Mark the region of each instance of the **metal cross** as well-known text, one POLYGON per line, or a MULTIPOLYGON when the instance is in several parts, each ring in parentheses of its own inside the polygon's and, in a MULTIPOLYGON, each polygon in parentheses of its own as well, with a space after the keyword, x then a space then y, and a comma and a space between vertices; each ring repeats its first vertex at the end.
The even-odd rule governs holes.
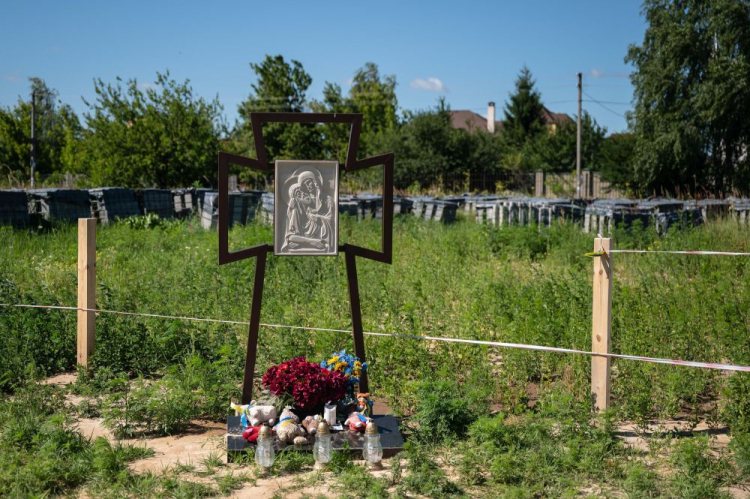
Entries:
MULTIPOLYGON (((257 160, 220 151, 218 159, 219 201, 219 265, 255 257, 256 261, 246 359, 243 383, 242 404, 248 404, 252 398, 252 389, 257 352, 257 345, 265 270, 267 254, 274 251, 271 244, 263 244, 233 252, 229 252, 228 235, 229 222, 228 181, 228 164, 246 167, 263 172, 273 172, 273 164, 268 162, 262 133, 262 123, 333 123, 350 125, 349 141, 344 171, 350 172, 376 166, 383 165, 383 205, 381 250, 378 251, 346 243, 338 247, 345 255, 355 355, 365 363, 365 350, 356 265, 356 256, 390 264, 392 259, 393 193, 393 164, 394 156, 392 152, 357 160, 362 120, 362 114, 345 113, 250 113, 257 160)), ((360 391, 369 392, 367 374, 363 372, 360 381, 360 391)))

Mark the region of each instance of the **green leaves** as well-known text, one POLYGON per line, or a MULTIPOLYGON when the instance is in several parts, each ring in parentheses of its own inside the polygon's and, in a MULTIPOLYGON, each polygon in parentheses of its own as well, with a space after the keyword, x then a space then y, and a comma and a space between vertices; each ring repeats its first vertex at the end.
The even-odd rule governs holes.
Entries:
POLYGON ((510 144, 516 147, 520 147, 543 131, 544 127, 542 116, 543 107, 540 93, 534 88, 535 82, 528 67, 524 66, 521 70, 515 84, 515 93, 511 94, 504 110, 505 119, 503 123, 502 132, 504 139, 510 144))
POLYGON ((117 185, 127 187, 167 187, 190 186, 197 180, 204 184, 212 184, 216 174, 216 156, 222 124, 220 120, 221 107, 217 100, 209 102, 194 96, 188 80, 179 84, 166 73, 158 73, 155 85, 140 86, 134 78, 123 86, 119 77, 116 84, 105 83, 99 79, 95 81, 96 101, 89 104, 90 111, 85 116, 87 128, 86 160, 93 185, 117 185))
POLYGON ((56 91, 47 87, 44 81, 38 78, 31 78, 28 97, 20 98, 14 108, 0 108, 0 168, 11 185, 20 185, 28 181, 30 173, 31 125, 31 93, 35 93, 36 111, 36 136, 37 140, 36 171, 40 174, 50 174, 56 172, 80 172, 82 167, 79 163, 82 153, 81 143, 84 132, 77 116, 69 105, 60 103, 57 99, 58 95, 56 91))
POLYGON ((747 189, 750 185, 750 172, 745 149, 750 141, 750 125, 746 119, 750 109, 750 3, 740 0, 725 0, 673 2, 650 0, 645 2, 643 12, 649 24, 641 45, 631 45, 626 60, 634 65, 635 71, 632 76, 636 104, 634 121, 637 138, 635 179, 643 192, 650 192, 657 189, 676 194, 709 191, 716 194, 728 194, 734 189, 747 189))

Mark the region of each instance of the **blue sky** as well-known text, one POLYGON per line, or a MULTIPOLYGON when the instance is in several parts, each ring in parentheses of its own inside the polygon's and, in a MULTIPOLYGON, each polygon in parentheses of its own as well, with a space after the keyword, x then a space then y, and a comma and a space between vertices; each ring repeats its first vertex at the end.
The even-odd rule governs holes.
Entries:
POLYGON ((368 60, 378 64, 382 73, 397 75, 399 105, 404 109, 417 110, 432 107, 443 94, 452 109, 472 109, 484 115, 488 100, 503 105, 523 64, 531 68, 548 109, 576 114, 576 71, 584 74, 584 108, 612 133, 626 129, 625 114, 633 97, 628 75, 633 69, 623 62, 629 44, 641 42, 645 28, 638 1, 595 1, 379 2, 239 2, 139 1, 5 1, 0 18, 0 106, 9 106, 28 93, 28 76, 39 76, 79 113, 86 111, 81 96, 93 101, 93 79, 136 78, 143 86, 154 82, 156 72, 168 70, 178 80, 189 78, 196 93, 209 99, 218 95, 230 124, 237 117, 237 105, 248 95, 254 75, 247 63, 261 61, 267 53, 301 61, 314 80, 307 97, 320 98, 325 80, 341 84, 345 91, 353 73, 368 60), (602 101, 608 110, 590 100, 602 101))

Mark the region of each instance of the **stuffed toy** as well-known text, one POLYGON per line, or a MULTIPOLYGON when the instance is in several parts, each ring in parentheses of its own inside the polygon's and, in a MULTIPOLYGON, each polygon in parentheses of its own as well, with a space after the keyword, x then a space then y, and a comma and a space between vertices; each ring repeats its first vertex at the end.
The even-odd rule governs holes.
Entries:
POLYGON ((366 427, 367 422, 371 419, 367 417, 358 412, 352 412, 349 416, 345 422, 349 427, 350 431, 360 432, 364 432, 366 427))
POLYGON ((369 398, 369 393, 358 393, 357 397, 356 412, 358 412, 367 418, 369 418, 372 416, 372 412, 373 402, 369 398))
POLYGON ((302 421, 302 425, 307 432, 308 435, 314 435, 317 431, 317 427, 321 419, 319 415, 313 416, 308 416, 302 421))
POLYGON ((293 442, 295 446, 299 446, 308 444, 309 443, 307 438, 303 436, 298 436, 296 437, 295 437, 293 442))
POLYGON ((280 442, 290 444, 294 442, 295 437, 303 436, 303 431, 302 427, 298 425, 299 418, 287 408, 285 408, 280 415, 279 422, 273 427, 280 442))
POLYGON ((254 406, 249 409, 248 413, 249 417, 248 418, 249 426, 258 426, 264 423, 274 424, 277 414, 275 407, 271 405, 262 405, 260 406, 254 406))
POLYGON ((248 442, 253 443, 257 441, 259 434, 260 428, 263 426, 261 425, 257 426, 250 426, 242 433, 242 437, 248 441, 248 442))

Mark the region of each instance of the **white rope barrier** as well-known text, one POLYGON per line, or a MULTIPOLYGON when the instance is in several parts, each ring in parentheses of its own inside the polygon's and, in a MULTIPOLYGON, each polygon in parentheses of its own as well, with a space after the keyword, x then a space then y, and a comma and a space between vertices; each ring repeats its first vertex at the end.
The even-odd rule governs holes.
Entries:
POLYGON ((650 253, 669 254, 692 255, 701 255, 705 256, 708 255, 731 256, 750 256, 750 253, 736 252, 711 251, 691 250, 647 250, 625 249, 614 249, 609 251, 609 253, 624 253, 641 254, 650 253))
MULTIPOLYGON (((669 359, 621 354, 607 353, 598 353, 582 350, 535 345, 479 340, 426 336, 394 333, 364 332, 364 335, 380 337, 385 337, 469 344, 494 347, 511 348, 535 351, 572 354, 629 360, 661 364, 676 365, 717 370, 745 372, 750 372, 750 366, 669 359)), ((17 304, 0 304, 0 306, 33 309, 45 309, 75 311, 81 311, 143 317, 240 325, 249 325, 248 321, 238 321, 157 314, 115 311, 103 309, 92 309, 64 306, 17 304)), ((261 326, 273 328, 294 329, 323 332, 352 333, 351 330, 260 323, 261 326)))

